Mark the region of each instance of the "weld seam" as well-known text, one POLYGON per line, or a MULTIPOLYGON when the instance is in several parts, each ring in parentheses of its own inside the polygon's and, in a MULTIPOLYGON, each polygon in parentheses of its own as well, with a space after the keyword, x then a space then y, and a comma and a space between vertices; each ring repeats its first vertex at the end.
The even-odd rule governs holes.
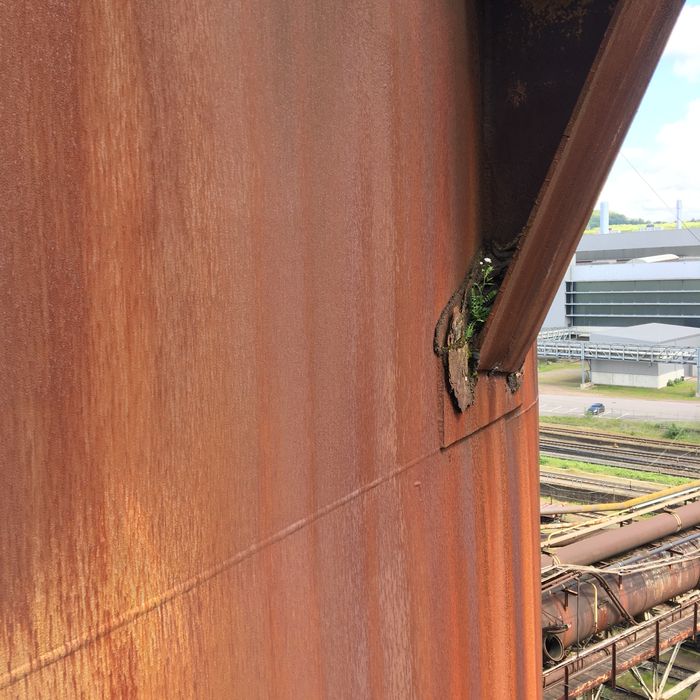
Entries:
POLYGON ((283 540, 397 476, 439 453, 438 449, 397 468, 321 508, 311 515, 297 521, 261 541, 176 585, 165 592, 148 600, 138 607, 132 608, 102 625, 40 655, 0 676, 0 690, 4 689, 48 666, 62 660, 102 638, 182 596, 267 548, 283 540))

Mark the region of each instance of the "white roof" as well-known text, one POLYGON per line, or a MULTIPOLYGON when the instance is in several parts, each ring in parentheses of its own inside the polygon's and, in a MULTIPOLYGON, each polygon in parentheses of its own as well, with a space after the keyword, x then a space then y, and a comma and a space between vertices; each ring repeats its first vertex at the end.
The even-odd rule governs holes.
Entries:
POLYGON ((590 328, 590 341, 594 343, 601 343, 628 342, 646 345, 683 344, 687 341, 688 346, 694 346, 700 338, 700 329, 696 328, 660 323, 648 323, 625 327, 600 327, 590 328))
POLYGON ((577 249, 582 251, 625 250, 632 250, 649 247, 657 247, 666 248, 670 252, 677 247, 690 245, 695 246, 700 245, 700 228, 692 228, 686 229, 644 230, 617 232, 606 234, 584 234, 577 249))
POLYGON ((640 262, 633 262, 602 264, 578 264, 570 266, 570 274, 567 279, 571 281, 624 281, 674 279, 698 279, 700 275, 700 260, 685 260, 684 259, 668 262, 657 262, 652 264, 640 262))

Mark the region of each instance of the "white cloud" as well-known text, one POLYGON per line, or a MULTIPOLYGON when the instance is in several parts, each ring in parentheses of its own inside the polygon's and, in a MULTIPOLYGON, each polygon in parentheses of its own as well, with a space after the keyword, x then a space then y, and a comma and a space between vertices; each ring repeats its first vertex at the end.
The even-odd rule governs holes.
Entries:
POLYGON ((680 198, 683 202, 683 219, 700 218, 700 98, 689 102, 686 113, 680 120, 664 125, 648 148, 623 148, 622 156, 618 157, 601 196, 609 201, 611 209, 630 216, 653 220, 670 220, 674 219, 675 201, 680 198))
POLYGON ((692 82, 700 81, 700 5, 686 5, 682 10, 670 37, 664 54, 673 60, 672 69, 675 74, 685 78, 692 82))

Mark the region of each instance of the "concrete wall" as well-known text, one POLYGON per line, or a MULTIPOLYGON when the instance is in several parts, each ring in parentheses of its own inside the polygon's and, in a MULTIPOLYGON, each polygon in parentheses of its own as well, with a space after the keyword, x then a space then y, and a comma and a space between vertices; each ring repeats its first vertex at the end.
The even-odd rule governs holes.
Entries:
POLYGON ((560 285, 552 302, 542 327, 543 329, 552 328, 561 328, 568 326, 565 303, 566 297, 566 281, 571 279, 572 269, 570 265, 560 285))
POLYGON ((660 388, 666 385, 668 381, 684 376, 684 370, 682 365, 664 364, 660 363, 626 362, 607 360, 591 360, 591 379, 593 383, 622 386, 633 386, 651 388, 660 388))
POLYGON ((544 322, 541 328, 559 328, 566 327, 567 323, 565 307, 565 283, 563 280, 551 305, 544 322))

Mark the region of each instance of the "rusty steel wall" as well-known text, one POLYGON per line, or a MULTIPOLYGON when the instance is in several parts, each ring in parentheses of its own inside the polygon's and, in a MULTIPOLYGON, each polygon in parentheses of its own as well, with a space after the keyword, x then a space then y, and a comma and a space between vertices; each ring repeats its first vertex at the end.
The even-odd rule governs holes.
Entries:
POLYGON ((99 1, 1 2, 0 58, 4 85, 0 106, 1 263, 0 527, 0 698, 318 698, 412 697, 534 698, 539 691, 536 393, 533 358, 527 362, 523 387, 511 397, 500 379, 483 378, 471 414, 458 417, 445 397, 441 364, 431 350, 434 322, 477 248, 479 79, 472 19, 461 2, 279 3, 99 1))

